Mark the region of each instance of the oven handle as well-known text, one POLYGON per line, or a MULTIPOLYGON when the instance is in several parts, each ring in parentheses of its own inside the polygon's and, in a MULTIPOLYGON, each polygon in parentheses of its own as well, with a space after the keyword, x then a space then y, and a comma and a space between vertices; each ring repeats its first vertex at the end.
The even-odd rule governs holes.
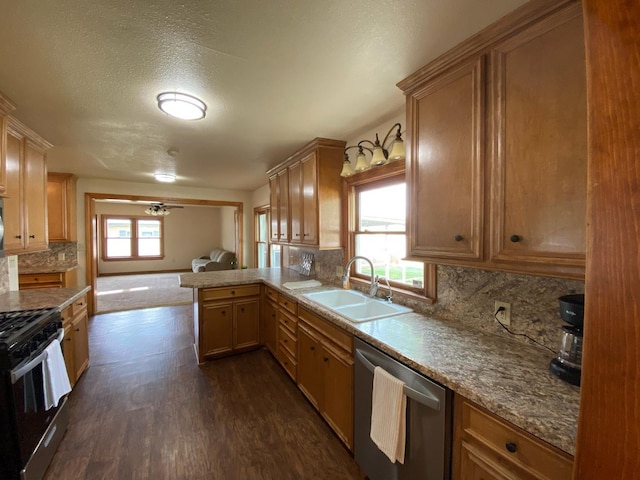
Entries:
MULTIPOLYGON (((439 399, 426 393, 420 392, 404 384, 403 391, 404 395, 436 411, 440 411, 440 403, 439 399)), ((374 365, 366 356, 366 352, 356 349, 355 354, 358 360, 373 374, 375 369, 374 365)))
POLYGON ((50 343, 38 356, 31 360, 26 364, 10 372, 11 380, 12 384, 15 384, 22 377, 44 361, 46 353, 46 349, 52 343, 56 341, 60 343, 64 337, 64 329, 60 328, 62 329, 58 329, 58 336, 53 340, 50 343))

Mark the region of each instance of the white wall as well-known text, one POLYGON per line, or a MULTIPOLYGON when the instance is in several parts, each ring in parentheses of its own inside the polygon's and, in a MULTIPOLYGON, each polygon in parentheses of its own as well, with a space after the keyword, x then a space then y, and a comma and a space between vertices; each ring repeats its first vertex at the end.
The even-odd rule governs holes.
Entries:
MULTIPOLYGON (((221 207, 220 212, 220 240, 222 248, 228 251, 236 253, 236 235, 235 222, 236 208, 232 207, 221 207)), ((252 216, 252 212, 248 212, 248 216, 252 216)), ((245 264, 247 259, 242 259, 245 264)))
MULTIPOLYGON (((390 117, 380 120, 374 128, 365 128, 357 133, 356 135, 347 142, 347 146, 354 146, 358 144, 358 142, 364 139, 375 142, 376 133, 378 133, 379 139, 382 144, 384 137, 392 126, 396 123, 400 123, 402 126, 402 138, 406 141, 405 135, 406 125, 406 118, 405 107, 403 106, 400 110, 390 117)), ((358 149, 351 149, 348 153, 353 167, 355 164, 358 149)), ((395 138, 395 128, 390 135, 391 139, 395 138)), ((371 145, 365 142, 364 146, 371 147, 371 145)), ((367 158, 370 159, 371 155, 367 152, 367 158)), ((391 142, 387 139, 387 145, 391 142)))
MULTIPOLYGON (((191 268, 191 260, 207 254, 213 247, 220 247, 222 243, 221 228, 221 207, 201 206, 186 206, 179 209, 172 209, 170 215, 163 217, 164 229, 164 258, 160 260, 120 261, 103 261, 99 249, 98 274, 105 274, 170 270, 187 270, 191 268)), ((102 224, 101 215, 124 215, 137 216, 144 215, 145 204, 136 205, 117 203, 96 202, 96 213, 98 217, 98 245, 101 250, 102 236, 101 230, 102 224)), ((235 210, 232 206, 228 209, 235 210)))
MULTIPOLYGON (((167 184, 151 184, 88 178, 79 178, 77 185, 78 236, 79 266, 78 276, 80 284, 85 284, 86 268, 85 256, 86 252, 85 237, 85 193, 97 193, 110 194, 150 196, 193 199, 239 202, 243 203, 244 219, 244 231, 251 233, 253 229, 252 192, 246 191, 198 188, 167 184)), ((243 244, 244 264, 253 264, 253 251, 252 236, 245 235, 243 244)))

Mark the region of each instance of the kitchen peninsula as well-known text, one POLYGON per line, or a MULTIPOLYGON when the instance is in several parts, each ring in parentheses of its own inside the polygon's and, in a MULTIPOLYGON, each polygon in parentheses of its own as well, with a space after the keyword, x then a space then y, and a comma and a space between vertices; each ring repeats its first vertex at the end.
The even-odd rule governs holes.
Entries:
POLYGON ((264 285, 266 289, 273 289, 298 303, 298 308, 302 307, 355 336, 373 345, 403 363, 454 391, 455 395, 470 400, 492 413, 570 455, 574 455, 579 401, 579 389, 561 381, 548 371, 549 352, 536 347, 525 345, 508 337, 477 331, 454 321, 444 321, 417 313, 410 313, 384 319, 358 324, 351 323, 304 297, 302 293, 327 289, 328 285, 312 289, 288 290, 282 284, 309 279, 289 270, 264 268, 218 272, 190 273, 180 275, 180 286, 194 289, 194 298, 198 298, 198 289, 252 285, 264 285))

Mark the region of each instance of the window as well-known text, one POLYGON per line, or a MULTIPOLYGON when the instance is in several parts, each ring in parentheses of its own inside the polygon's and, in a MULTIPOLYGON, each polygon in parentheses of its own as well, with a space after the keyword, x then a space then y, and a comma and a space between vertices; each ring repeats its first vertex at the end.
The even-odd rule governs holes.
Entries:
POLYGON ((254 209, 255 219, 255 255, 257 268, 269 267, 271 263, 270 258, 269 229, 269 207, 259 207, 254 209))
POLYGON ((102 260, 156 260, 164 258, 163 229, 163 218, 156 218, 124 216, 110 216, 102 215, 102 222, 102 260))
MULTIPOLYGON (((425 297, 431 301, 435 300, 435 266, 418 261, 406 260, 407 235, 406 230, 406 185, 403 165, 391 164, 368 171, 347 178, 349 196, 348 243, 348 257, 360 255, 372 260, 374 268, 374 274, 386 278, 395 290, 414 294, 425 297)), ((369 281, 371 274, 371 268, 368 262, 359 260, 354 263, 351 274, 352 278, 359 278, 369 281)))

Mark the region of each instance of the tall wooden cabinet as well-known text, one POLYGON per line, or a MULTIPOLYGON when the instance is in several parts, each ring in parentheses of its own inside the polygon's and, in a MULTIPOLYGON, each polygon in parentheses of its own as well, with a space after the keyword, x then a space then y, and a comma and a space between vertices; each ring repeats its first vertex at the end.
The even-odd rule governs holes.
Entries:
POLYGON ((340 173, 343 161, 345 142, 320 138, 316 138, 276 167, 268 171, 271 191, 271 211, 276 213, 272 218, 272 226, 271 238, 274 243, 297 245, 305 245, 318 248, 336 248, 341 246, 342 179, 340 173))
POLYGON ((15 104, 0 92, 0 197, 5 196, 7 183, 6 174, 6 151, 7 133, 8 117, 15 108, 15 104))
POLYGON ((581 8, 580 2, 543 0, 529 3, 468 40, 398 84, 407 97, 408 181, 410 204, 408 232, 409 255, 416 260, 500 270, 580 278, 584 277, 586 214, 586 109, 585 66, 581 8))
POLYGON ((76 186, 77 178, 74 174, 49 172, 47 175, 47 200, 48 222, 48 236, 49 242, 71 242, 77 240, 76 213, 76 186))
POLYGON ((7 183, 4 213, 5 233, 5 253, 14 254, 45 250, 48 246, 46 179, 46 151, 51 145, 34 132, 13 117, 9 117, 8 121, 6 151, 6 177, 7 183))

